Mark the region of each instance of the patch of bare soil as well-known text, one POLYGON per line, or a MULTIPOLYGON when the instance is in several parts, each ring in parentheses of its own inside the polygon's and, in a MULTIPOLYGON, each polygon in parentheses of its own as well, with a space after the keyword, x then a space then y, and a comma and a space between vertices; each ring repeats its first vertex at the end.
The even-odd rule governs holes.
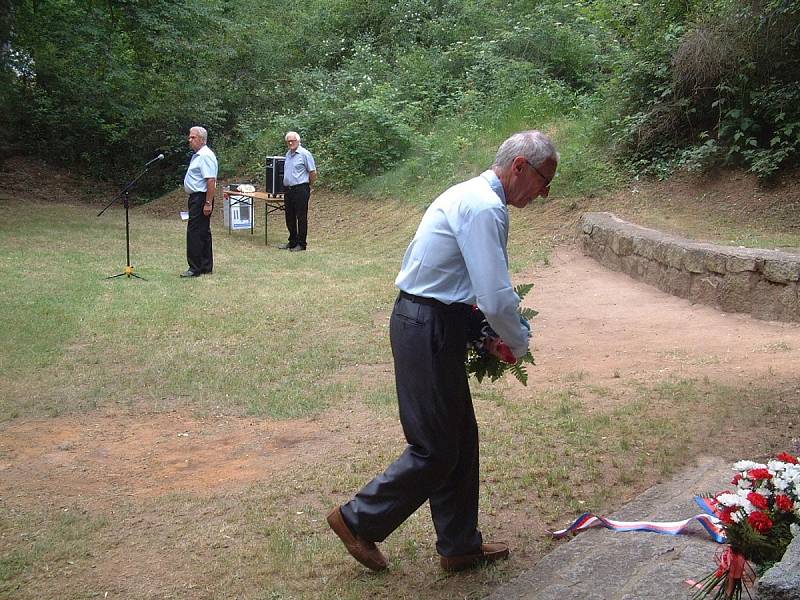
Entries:
POLYGON ((221 489, 238 489, 253 481, 267 478, 325 450, 327 436, 315 422, 270 421, 219 416, 201 419, 171 413, 131 417, 119 416, 72 417, 16 422, 5 428, 0 443, 0 471, 5 489, 3 496, 23 500, 30 497, 51 498, 53 502, 70 504, 75 499, 89 505, 106 504, 115 497, 147 498, 173 492, 190 492, 202 495, 221 489))

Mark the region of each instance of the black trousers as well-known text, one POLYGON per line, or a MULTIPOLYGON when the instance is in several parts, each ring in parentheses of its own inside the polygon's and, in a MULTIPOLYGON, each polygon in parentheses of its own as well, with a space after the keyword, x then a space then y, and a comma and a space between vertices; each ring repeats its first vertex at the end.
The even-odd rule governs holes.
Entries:
POLYGON ((306 249, 307 243, 308 210, 310 195, 310 185, 306 183, 293 186, 284 190, 284 202, 286 223, 289 234, 288 243, 290 247, 298 245, 306 249))
POLYGON ((400 420, 408 445, 402 454, 385 471, 370 482, 349 502, 342 507, 343 518, 356 534, 369 541, 381 542, 428 499, 437 535, 437 551, 445 557, 479 552, 483 540, 477 527, 478 515, 479 465, 478 431, 464 363, 470 307, 462 304, 448 306, 429 299, 416 299, 401 293, 395 304, 390 323, 390 335, 394 361, 400 420))
POLYGON ((212 240, 210 224, 210 216, 203 215, 203 208, 206 197, 206 192, 196 192, 189 195, 188 204, 189 219, 187 225, 187 260, 190 270, 196 273, 211 273, 213 269, 213 257, 212 240))

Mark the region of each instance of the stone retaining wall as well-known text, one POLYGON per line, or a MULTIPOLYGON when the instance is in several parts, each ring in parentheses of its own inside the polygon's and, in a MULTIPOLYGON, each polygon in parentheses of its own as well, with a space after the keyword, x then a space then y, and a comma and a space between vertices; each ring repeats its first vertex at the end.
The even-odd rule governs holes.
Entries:
POLYGON ((716 307, 726 312, 743 312, 764 320, 800 321, 800 299, 798 295, 798 281, 800 277, 800 254, 780 251, 724 246, 688 240, 626 222, 609 213, 584 213, 578 225, 578 232, 584 253, 591 256, 608 268, 621 271, 673 295, 716 307))

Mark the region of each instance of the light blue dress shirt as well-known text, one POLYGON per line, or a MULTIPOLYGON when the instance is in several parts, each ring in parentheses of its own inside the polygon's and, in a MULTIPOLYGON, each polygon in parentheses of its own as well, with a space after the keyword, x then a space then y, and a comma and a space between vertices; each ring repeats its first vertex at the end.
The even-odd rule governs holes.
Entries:
POLYGON ((315 162, 311 153, 302 146, 299 146, 295 152, 290 151, 286 153, 284 167, 284 177, 283 184, 286 186, 296 185, 309 182, 309 173, 316 170, 315 162))
POLYGON ((188 194, 207 191, 207 178, 217 178, 218 164, 215 154, 208 146, 204 145, 198 151, 194 153, 192 157, 184 179, 184 189, 188 194))
POLYGON ((407 293, 435 299, 447 304, 455 302, 478 305, 493 329, 507 344, 518 359, 527 353, 529 339, 528 330, 522 326, 517 309, 521 300, 512 287, 508 270, 507 247, 509 216, 501 181, 492 170, 487 170, 479 176, 450 188, 437 198, 426 211, 404 257, 401 269, 395 281, 396 286, 407 293))

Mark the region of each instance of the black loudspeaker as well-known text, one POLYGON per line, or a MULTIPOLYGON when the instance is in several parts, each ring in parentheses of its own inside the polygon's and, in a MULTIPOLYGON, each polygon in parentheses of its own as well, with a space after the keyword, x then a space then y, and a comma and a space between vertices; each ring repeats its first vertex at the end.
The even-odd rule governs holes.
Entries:
POLYGON ((284 172, 285 157, 281 156, 271 156, 266 158, 266 167, 265 188, 268 194, 275 196, 284 192, 283 180, 284 172))

